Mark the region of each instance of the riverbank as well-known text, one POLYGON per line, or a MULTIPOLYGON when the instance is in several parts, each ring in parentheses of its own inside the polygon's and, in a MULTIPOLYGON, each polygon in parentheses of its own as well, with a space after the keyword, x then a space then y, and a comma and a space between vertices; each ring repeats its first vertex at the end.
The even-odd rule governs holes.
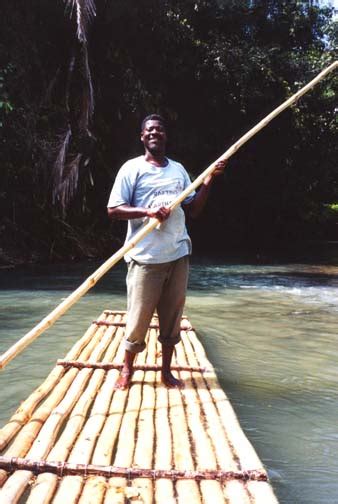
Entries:
MULTIPOLYGON (((323 264, 335 262, 338 264, 338 241, 330 240, 310 240, 298 242, 288 243, 282 242, 269 247, 261 247, 253 245, 248 247, 230 244, 217 252, 200 251, 197 247, 193 247, 192 261, 206 261, 246 264, 273 264, 293 262, 310 262, 314 260, 323 264)), ((9 270, 38 265, 67 264, 71 265, 83 262, 102 263, 123 245, 122 240, 115 240, 115 248, 111 242, 105 243, 103 247, 95 248, 94 244, 85 242, 81 244, 81 254, 68 254, 58 257, 32 252, 26 247, 0 247, 0 270, 9 270)))
MULTIPOLYGON (((126 223, 117 221, 109 222, 105 214, 98 221, 73 225, 55 216, 47 222, 33 222, 26 228, 13 219, 3 218, 0 223, 0 268, 10 268, 32 264, 74 263, 85 260, 104 260, 120 248, 124 242, 126 223)), ((337 242, 337 212, 329 225, 316 225, 297 231, 297 225, 286 234, 266 231, 258 236, 239 230, 230 232, 225 225, 220 230, 206 217, 188 223, 189 233, 192 239, 194 256, 207 257, 229 261, 252 262, 263 264, 293 259, 297 257, 306 257, 308 250, 323 251, 327 246, 330 250, 337 242)))

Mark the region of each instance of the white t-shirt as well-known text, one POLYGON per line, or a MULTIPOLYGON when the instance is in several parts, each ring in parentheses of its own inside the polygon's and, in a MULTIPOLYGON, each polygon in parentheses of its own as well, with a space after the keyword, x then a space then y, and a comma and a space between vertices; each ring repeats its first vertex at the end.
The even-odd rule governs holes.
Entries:
MULTIPOLYGON (((157 167, 146 161, 143 155, 126 162, 121 168, 116 177, 107 206, 111 208, 126 204, 133 207, 158 208, 163 206, 168 207, 172 201, 190 185, 190 178, 183 166, 178 162, 168 159, 168 164, 163 167, 157 167)), ((125 257, 127 262, 133 259, 141 263, 153 264, 172 261, 191 253, 191 241, 188 235, 185 224, 185 213, 179 205, 172 212, 169 218, 156 228, 131 249, 125 257)), ((140 228, 148 218, 129 219, 126 242, 133 238, 140 228)), ((184 200, 183 204, 190 203, 195 196, 195 191, 184 200)))

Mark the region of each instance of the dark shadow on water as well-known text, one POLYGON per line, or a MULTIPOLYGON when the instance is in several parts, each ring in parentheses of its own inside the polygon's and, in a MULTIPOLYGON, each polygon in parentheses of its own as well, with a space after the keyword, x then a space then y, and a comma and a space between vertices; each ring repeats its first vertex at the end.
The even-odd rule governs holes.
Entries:
MULTIPOLYGON (((5 270, 0 270, 0 290, 16 290, 51 290, 60 291, 67 290, 72 291, 79 287, 81 284, 101 266, 102 262, 94 261, 85 261, 85 262, 65 264, 37 265, 22 266, 15 269, 5 270)), ((124 262, 120 262, 111 270, 102 277, 92 289, 93 292, 110 292, 123 293, 125 290, 125 279, 127 268, 124 262)))

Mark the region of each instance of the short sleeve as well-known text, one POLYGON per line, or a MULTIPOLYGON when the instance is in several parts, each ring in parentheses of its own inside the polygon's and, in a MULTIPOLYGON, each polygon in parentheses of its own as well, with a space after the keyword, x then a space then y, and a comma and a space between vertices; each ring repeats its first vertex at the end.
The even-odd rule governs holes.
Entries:
POLYGON ((121 168, 118 173, 115 180, 108 202, 107 207, 112 208, 122 205, 131 205, 132 201, 134 186, 134 178, 131 171, 128 163, 125 163, 121 168))

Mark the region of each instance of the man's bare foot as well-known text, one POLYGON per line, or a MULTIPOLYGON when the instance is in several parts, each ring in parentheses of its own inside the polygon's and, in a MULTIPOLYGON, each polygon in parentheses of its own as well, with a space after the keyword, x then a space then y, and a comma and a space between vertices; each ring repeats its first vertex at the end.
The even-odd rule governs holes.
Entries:
POLYGON ((121 372, 114 386, 114 389, 117 390, 117 389, 121 390, 125 390, 129 388, 131 382, 132 376, 133 373, 130 371, 121 371, 121 372))
POLYGON ((166 387, 171 388, 183 388, 185 387, 184 382, 174 377, 171 372, 162 372, 162 382, 166 387))

